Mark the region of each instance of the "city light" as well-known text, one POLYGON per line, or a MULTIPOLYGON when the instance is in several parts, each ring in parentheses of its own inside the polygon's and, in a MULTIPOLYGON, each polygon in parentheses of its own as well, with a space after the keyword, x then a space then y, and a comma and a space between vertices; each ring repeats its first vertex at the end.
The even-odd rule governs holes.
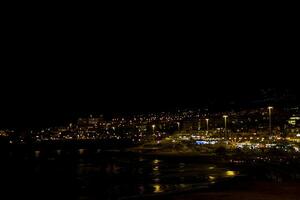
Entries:
POLYGON ((224 121, 224 132, 226 138, 227 136, 227 121, 228 115, 223 115, 224 121))
POLYGON ((269 115, 269 134, 271 137, 272 133, 272 118, 271 120, 272 116, 272 111, 273 107, 271 106, 268 107, 269 115))
POLYGON ((215 6, 207 14, 200 11, 209 9, 195 6, 197 17, 184 14, 182 10, 192 11, 188 9, 175 9, 169 4, 167 9, 159 3, 154 10, 150 4, 137 9, 126 1, 131 10, 117 4, 106 7, 95 7, 96 11, 83 8, 75 9, 69 4, 67 10, 61 3, 49 12, 44 11, 50 4, 40 9, 31 8, 38 14, 16 4, 11 8, 6 7, 2 25, 3 33, 10 33, 12 38, 2 36, 2 68, 0 97, 2 106, 0 110, 0 186, 2 199, 24 199, 139 200, 196 200, 260 199, 271 200, 300 200, 300 76, 297 70, 299 60, 297 50, 297 18, 290 15, 298 15, 281 5, 282 9, 266 8, 260 5, 248 12, 244 10, 250 6, 240 6, 244 9, 227 9, 222 5, 220 9, 230 15, 216 16, 221 6, 215 6), (198 27, 207 35, 211 35, 212 39, 193 30, 198 27), (279 84, 278 88, 265 88, 266 84, 273 86, 279 84), (21 17, 15 15, 21 10, 25 12, 21 17), (269 9, 280 17, 267 13, 269 9), (283 14, 282 10, 289 10, 289 15, 283 14), (87 38, 78 32, 88 33, 87 38), (83 10, 88 10, 90 14, 83 14, 83 10), (37 27, 38 31, 32 30, 31 26, 37 27), (39 45, 31 44, 35 39, 39 45), (58 20, 62 22, 62 26, 57 25, 58 20), (286 37, 278 32, 288 33, 286 37), (121 11, 127 13, 116 16, 121 11), (263 20, 261 13, 268 18, 263 20), (260 20, 264 26, 257 25, 260 20), (288 85, 289 89, 284 88, 283 84, 288 85), (272 72, 279 71, 278 76, 272 72), (274 27, 270 32, 265 30, 274 27), (271 66, 269 70, 263 66, 271 66), (239 45, 233 44, 234 39, 239 45), (294 18, 296 23, 290 22, 294 18))
MULTIPOLYGON (((280 130, 279 123, 274 123, 277 129, 272 130, 273 126, 272 121, 272 115, 273 107, 269 105, 268 111, 269 116, 264 116, 266 112, 261 112, 266 109, 255 109, 245 112, 229 112, 228 114, 220 113, 209 113, 209 119, 207 113, 203 114, 192 111, 184 111, 173 113, 159 113, 141 114, 130 117, 115 117, 110 121, 104 120, 103 117, 96 117, 80 118, 70 126, 70 122, 65 126, 45 128, 38 130, 30 130, 29 134, 32 135, 32 141, 37 144, 46 141, 61 141, 65 140, 74 141, 107 141, 112 140, 120 142, 127 141, 131 141, 133 145, 141 145, 145 144, 154 145, 159 145, 161 149, 171 144, 174 151, 181 151, 176 148, 176 144, 183 144, 184 150, 191 149, 195 150, 192 145, 196 145, 197 151, 204 151, 201 147, 207 147, 206 151, 211 151, 221 144, 230 149, 237 148, 246 148, 253 147, 258 148, 257 144, 259 144, 259 148, 270 148, 264 144, 272 144, 283 141, 294 142, 300 141, 299 137, 300 133, 299 122, 300 117, 296 114, 287 115, 286 121, 281 121, 280 124, 284 124, 285 130, 280 130), (200 121, 204 118, 207 125, 205 129, 201 129, 200 121), (228 121, 229 115, 234 123, 228 127, 228 121), (266 119, 269 119, 269 126, 264 125, 266 119), (288 137, 283 137, 282 132, 286 133, 288 137), (249 113, 254 116, 249 117, 249 113), (210 123, 211 119, 213 123, 210 123)), ((23 136, 14 140, 12 136, 8 141, 11 144, 25 144, 27 141, 23 136)), ((14 134, 14 131, 8 130, 0 130, 0 136, 5 137, 9 137, 14 134)))
POLYGON ((154 132, 156 126, 155 126, 153 123, 152 128, 154 132))
POLYGON ((205 119, 206 121, 207 133, 209 130, 209 119, 207 118, 205 119))

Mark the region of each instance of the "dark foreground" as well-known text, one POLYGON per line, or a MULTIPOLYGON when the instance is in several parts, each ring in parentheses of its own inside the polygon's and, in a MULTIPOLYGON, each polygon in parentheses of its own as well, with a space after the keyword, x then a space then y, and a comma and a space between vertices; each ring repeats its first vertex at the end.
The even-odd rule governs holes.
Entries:
POLYGON ((121 199, 209 199, 217 200, 239 199, 300 199, 300 159, 296 156, 289 157, 285 155, 269 157, 241 156, 236 161, 237 154, 230 157, 222 156, 194 156, 146 154, 141 154, 123 151, 115 151, 97 148, 87 149, 70 148, 38 149, 25 149, 19 148, 2 151, 0 159, 0 199, 102 199, 106 200, 121 199))
POLYGON ((276 183, 268 181, 254 181, 256 182, 249 183, 248 187, 242 188, 234 188, 225 190, 215 191, 199 192, 185 193, 169 195, 150 197, 143 199, 172 200, 179 200, 183 199, 192 200, 204 199, 215 200, 295 200, 300 199, 300 182, 294 182, 276 183))

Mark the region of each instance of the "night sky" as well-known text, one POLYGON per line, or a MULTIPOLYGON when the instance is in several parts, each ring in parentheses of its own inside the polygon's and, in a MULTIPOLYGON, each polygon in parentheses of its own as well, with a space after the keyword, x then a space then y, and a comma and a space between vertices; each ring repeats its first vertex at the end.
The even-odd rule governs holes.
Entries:
POLYGON ((186 52, 181 51, 174 54, 170 52, 164 56, 157 57, 151 50, 142 54, 118 53, 107 56, 96 56, 90 57, 88 52, 57 56, 47 50, 44 55, 27 53, 20 58, 11 57, 13 67, 2 73, 1 88, 1 127, 27 126, 45 126, 62 122, 90 113, 104 113, 142 111, 161 111, 174 110, 178 108, 193 108, 218 105, 228 106, 231 101, 244 102, 257 98, 261 98, 261 88, 290 88, 297 93, 296 82, 295 73, 291 73, 284 67, 275 70, 270 74, 264 70, 264 66, 256 65, 252 59, 251 64, 246 62, 247 58, 228 57, 218 54, 208 57, 191 55, 192 51, 186 52), (288 83, 282 78, 290 77, 288 83), (25 66, 20 68, 15 66, 25 66), (224 59, 220 60, 221 55, 224 59))
MULTIPOLYGON (((249 83, 256 81, 263 83, 260 79, 247 76, 242 76, 240 73, 222 78, 222 72, 217 76, 214 72, 206 70, 202 73, 193 68, 182 67, 177 69, 169 68, 163 72, 161 67, 141 67, 134 75, 134 69, 123 68, 103 70, 99 67, 98 71, 85 67, 80 68, 74 73, 75 69, 70 68, 70 72, 47 68, 36 74, 29 70, 9 79, 6 83, 2 85, 1 108, 1 127, 40 127, 58 124, 62 124, 67 121, 76 119, 77 117, 86 116, 90 113, 99 114, 103 113, 108 115, 112 113, 121 112, 173 111, 179 108, 206 108, 204 107, 223 109, 223 107, 227 109, 231 106, 235 107, 240 103, 246 105, 254 100, 262 98, 262 89, 270 88, 268 84, 262 85, 268 87, 262 87, 249 83)), ((294 87, 290 87, 291 91, 299 94, 298 90, 294 87)), ((285 87, 275 87, 275 89, 281 88, 285 89, 285 87)), ((14 75, 13 71, 10 75, 14 75)))
POLYGON ((199 32, 190 25, 181 30, 168 28, 162 26, 154 28, 155 24, 144 26, 140 29, 131 26, 111 25, 106 29, 102 29, 101 34, 87 24, 84 29, 79 30, 76 24, 65 26, 59 24, 43 22, 39 29, 23 25, 22 33, 7 28, 7 43, 4 48, 1 73, 0 127, 35 127, 62 123, 89 113, 102 113, 148 111, 162 111, 173 110, 177 108, 204 107, 208 105, 227 106, 235 102, 240 102, 244 103, 260 97, 262 88, 289 88, 298 94, 297 85, 297 74, 294 69, 298 62, 296 54, 292 49, 293 41, 278 39, 279 34, 275 32, 256 31, 246 26, 237 33, 229 27, 221 30, 207 29, 199 32))

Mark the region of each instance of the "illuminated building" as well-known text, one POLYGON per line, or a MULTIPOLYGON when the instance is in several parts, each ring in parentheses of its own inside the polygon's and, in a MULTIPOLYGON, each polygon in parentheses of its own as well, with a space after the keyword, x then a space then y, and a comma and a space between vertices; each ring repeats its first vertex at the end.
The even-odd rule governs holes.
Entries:
POLYGON ((98 117, 93 117, 92 115, 88 118, 79 118, 77 122, 79 126, 96 126, 100 124, 100 123, 104 121, 103 115, 101 115, 98 117))
POLYGON ((288 123, 289 124, 293 126, 295 126, 299 123, 300 119, 300 117, 298 116, 293 116, 289 118, 288 123))

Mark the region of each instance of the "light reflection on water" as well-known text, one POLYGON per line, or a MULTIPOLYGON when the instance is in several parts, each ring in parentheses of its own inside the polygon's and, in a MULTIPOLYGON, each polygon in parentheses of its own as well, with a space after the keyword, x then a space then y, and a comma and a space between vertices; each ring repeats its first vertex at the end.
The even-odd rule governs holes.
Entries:
MULTIPOLYGON (((26 160, 23 172, 29 172, 28 178, 34 176, 37 184, 44 180, 44 183, 49 183, 54 180, 56 184, 60 184, 60 188, 69 187, 70 191, 74 192, 84 199, 117 199, 120 197, 178 191, 208 186, 226 178, 232 178, 240 173, 231 169, 220 168, 219 166, 208 163, 198 162, 194 160, 183 160, 163 158, 164 159, 153 159, 146 156, 130 156, 105 153, 90 156, 85 149, 76 149, 73 153, 65 150, 57 149, 47 154, 42 151, 38 150, 29 153, 34 159, 30 162, 26 160), (50 156, 55 159, 49 160, 50 156), (48 155, 48 159, 44 159, 48 155)), ((3 171, 4 173, 11 168, 7 166, 3 171)), ((18 165, 12 165, 13 167, 18 165)))
POLYGON ((229 170, 225 172, 226 176, 232 177, 236 175, 236 172, 234 171, 229 170))
POLYGON ((185 188, 189 186, 186 184, 180 184, 178 185, 182 188, 185 188))
POLYGON ((158 178, 153 179, 154 182, 160 182, 160 179, 158 178))
POLYGON ((156 159, 154 161, 153 159, 153 164, 157 164, 160 163, 160 160, 156 159))
POLYGON ((35 150, 35 156, 36 158, 40 157, 40 154, 41 152, 37 150, 36 152, 35 150))
POLYGON ((215 165, 198 163, 181 162, 181 163, 155 159, 137 158, 136 161, 121 160, 115 159, 96 165, 91 164, 87 165, 80 165, 80 169, 78 174, 79 179, 88 183, 89 187, 92 185, 90 180, 84 180, 87 179, 93 179, 92 183, 99 183, 103 184, 102 191, 110 191, 118 196, 130 196, 156 193, 171 192, 173 191, 190 189, 201 186, 205 187, 209 187, 209 185, 216 183, 221 179, 234 177, 239 173, 228 169, 220 168, 215 165), (99 169, 94 171, 93 168, 99 169), (81 169, 86 168, 86 171, 81 169), (109 186, 106 182, 107 182, 111 185, 109 186), (124 180, 126 184, 123 184, 124 180))
POLYGON ((57 155, 60 156, 62 152, 63 151, 59 149, 57 150, 56 151, 57 155))
POLYGON ((155 184, 153 185, 154 191, 152 192, 157 193, 159 193, 164 192, 164 191, 161 186, 160 184, 155 184))

